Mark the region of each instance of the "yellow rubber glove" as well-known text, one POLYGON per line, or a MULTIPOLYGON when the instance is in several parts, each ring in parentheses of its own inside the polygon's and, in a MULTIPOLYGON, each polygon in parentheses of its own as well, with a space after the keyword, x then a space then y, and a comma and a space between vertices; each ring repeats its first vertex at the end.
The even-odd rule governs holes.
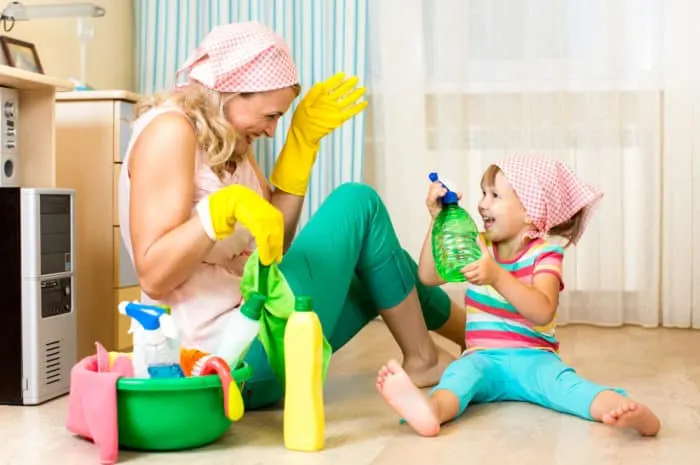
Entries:
POLYGON ((260 261, 265 265, 280 261, 283 253, 284 229, 284 223, 282 213, 261 196, 251 189, 241 185, 230 185, 206 196, 197 203, 196 210, 199 218, 208 236, 213 240, 220 240, 232 234, 237 221, 247 228, 255 239, 259 253, 260 261))
POLYGON ((365 93, 365 87, 355 88, 359 80, 356 76, 346 79, 344 73, 337 73, 326 81, 315 84, 301 101, 295 110, 285 143, 272 172, 270 180, 274 186, 285 192, 301 196, 305 195, 311 173, 320 145, 320 140, 348 120, 365 109, 367 101, 357 102, 365 93))

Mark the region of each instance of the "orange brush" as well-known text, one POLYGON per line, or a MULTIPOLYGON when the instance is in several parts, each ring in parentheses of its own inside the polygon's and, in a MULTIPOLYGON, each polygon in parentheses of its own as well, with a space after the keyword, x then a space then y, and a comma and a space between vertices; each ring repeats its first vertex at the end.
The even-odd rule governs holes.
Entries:
POLYGON ((197 349, 186 349, 182 348, 180 352, 180 364, 185 376, 201 376, 201 371, 207 359, 208 359, 212 356, 205 352, 203 352, 197 349))

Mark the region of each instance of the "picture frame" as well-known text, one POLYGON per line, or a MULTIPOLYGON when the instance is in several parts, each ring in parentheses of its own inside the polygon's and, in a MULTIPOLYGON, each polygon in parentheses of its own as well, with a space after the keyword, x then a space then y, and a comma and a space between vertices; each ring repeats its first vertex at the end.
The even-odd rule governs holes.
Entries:
POLYGON ((0 36, 0 44, 5 63, 9 66, 41 74, 45 73, 39 57, 36 47, 33 43, 28 42, 7 36, 0 36))

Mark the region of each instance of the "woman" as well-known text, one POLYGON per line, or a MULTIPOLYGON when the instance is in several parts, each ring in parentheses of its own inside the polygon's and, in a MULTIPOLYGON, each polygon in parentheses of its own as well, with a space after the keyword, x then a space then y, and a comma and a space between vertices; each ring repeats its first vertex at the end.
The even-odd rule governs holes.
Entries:
MULTIPOLYGON (((140 280, 143 302, 168 304, 181 331, 184 345, 212 352, 228 315, 241 304, 240 282, 243 265, 255 245, 262 264, 278 263, 294 294, 310 295, 332 349, 337 351, 379 313, 403 352, 403 366, 418 386, 435 385, 450 357, 436 347, 426 329, 433 330, 463 345, 464 313, 440 290, 417 286, 417 266, 400 246, 385 207, 370 186, 349 183, 334 191, 292 243, 320 140, 365 107, 362 88, 356 90, 357 78, 343 79, 342 73, 314 86, 297 106, 286 141, 268 184, 254 158, 250 145, 257 137, 273 135, 278 122, 300 92, 296 67, 282 38, 258 22, 231 24, 214 28, 180 71, 189 79, 168 95, 154 97, 140 104, 120 178, 119 209, 122 236, 140 280)), ((255 371, 243 394, 249 410, 280 400, 282 392, 259 342, 255 343, 245 358, 255 371)))

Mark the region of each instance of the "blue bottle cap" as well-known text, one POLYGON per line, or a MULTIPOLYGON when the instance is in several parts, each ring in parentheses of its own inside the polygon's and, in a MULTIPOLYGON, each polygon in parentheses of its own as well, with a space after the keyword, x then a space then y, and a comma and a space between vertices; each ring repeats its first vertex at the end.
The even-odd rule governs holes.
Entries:
POLYGON ((442 199, 442 203, 445 205, 452 204, 458 204, 459 199, 456 193, 452 191, 448 191, 442 199))
POLYGON ((168 364, 164 365, 150 365, 147 369, 148 373, 151 378, 181 378, 185 377, 184 373, 180 365, 176 364, 168 364))

